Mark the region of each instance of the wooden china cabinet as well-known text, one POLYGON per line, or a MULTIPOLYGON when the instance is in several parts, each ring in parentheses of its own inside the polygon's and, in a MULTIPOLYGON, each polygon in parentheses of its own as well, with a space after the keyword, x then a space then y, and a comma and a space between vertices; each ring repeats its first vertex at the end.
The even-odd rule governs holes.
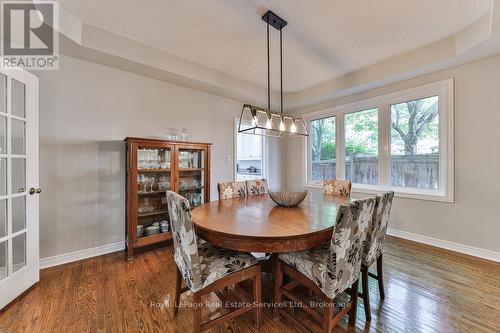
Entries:
POLYGON ((171 190, 180 194, 188 199, 192 208, 210 200, 210 143, 200 143, 129 137, 125 139, 127 149, 126 232, 127 256, 130 261, 133 257, 134 249, 154 244, 172 239, 171 227, 167 208, 166 191, 171 190))

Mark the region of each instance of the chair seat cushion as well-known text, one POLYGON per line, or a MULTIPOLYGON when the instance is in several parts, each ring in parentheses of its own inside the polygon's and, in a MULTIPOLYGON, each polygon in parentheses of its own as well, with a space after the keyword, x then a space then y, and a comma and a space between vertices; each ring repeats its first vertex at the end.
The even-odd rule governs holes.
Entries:
POLYGON ((201 273, 201 280, 202 284, 201 289, 222 278, 233 273, 247 268, 257 264, 259 262, 249 253, 234 251, 218 247, 208 242, 204 242, 198 246, 198 251, 201 273))
POLYGON ((279 255, 279 259, 280 259, 307 277, 312 281, 323 291, 325 295, 332 299, 336 296, 332 291, 327 289, 326 279, 330 278, 328 275, 328 271, 327 264, 329 260, 329 255, 330 251, 329 244, 324 244, 326 245, 309 250, 285 253, 279 255))

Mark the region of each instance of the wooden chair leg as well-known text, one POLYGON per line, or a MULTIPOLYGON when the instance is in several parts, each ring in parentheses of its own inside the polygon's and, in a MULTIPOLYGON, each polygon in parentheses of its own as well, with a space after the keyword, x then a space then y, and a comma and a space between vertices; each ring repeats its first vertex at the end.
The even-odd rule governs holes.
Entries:
POLYGON ((258 270, 257 274, 254 278, 254 298, 257 304, 256 310, 256 327, 260 329, 261 313, 261 301, 262 303, 261 296, 261 267, 262 266, 258 265, 258 270))
POLYGON ((193 332, 196 333, 200 333, 201 331, 201 309, 202 311, 201 295, 198 293, 194 293, 194 307, 193 316, 194 314, 193 321, 193 332))
POLYGON ((362 265, 361 268, 362 290, 364 309, 365 313, 366 321, 371 321, 371 314, 369 297, 368 268, 367 266, 362 265))
POLYGON ((332 300, 328 303, 323 316, 322 331, 324 333, 330 333, 332 329, 333 312, 334 306, 334 301, 332 300))
POLYGON ((175 266, 176 268, 176 276, 175 291, 174 310, 174 316, 176 316, 177 315, 180 301, 181 289, 182 281, 182 277, 180 272, 177 266, 175 266))
POLYGON ((377 259, 377 277, 378 282, 379 290, 381 300, 383 300, 385 299, 385 295, 383 279, 383 257, 381 254, 377 259))
POLYGON ((353 284, 351 287, 351 308, 349 312, 349 325, 353 327, 355 326, 356 321, 357 309, 358 297, 359 279, 357 279, 353 284))
POLYGON ((283 278, 282 265, 280 261, 276 257, 275 264, 275 284, 274 305, 274 320, 279 320, 280 316, 279 308, 281 301, 281 288, 283 284, 283 278))

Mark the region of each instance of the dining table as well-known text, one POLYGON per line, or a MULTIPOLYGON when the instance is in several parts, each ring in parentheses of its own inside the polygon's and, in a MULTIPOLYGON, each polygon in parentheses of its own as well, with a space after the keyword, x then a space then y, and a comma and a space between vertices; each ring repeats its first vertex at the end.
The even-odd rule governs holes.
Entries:
POLYGON ((285 207, 279 206, 270 198, 268 194, 264 194, 207 202, 193 209, 192 218, 198 236, 203 239, 217 246, 237 251, 273 253, 274 254, 308 249, 319 246, 331 239, 338 209, 342 203, 351 202, 350 198, 332 195, 324 195, 321 190, 311 190, 302 203, 294 207, 285 207))

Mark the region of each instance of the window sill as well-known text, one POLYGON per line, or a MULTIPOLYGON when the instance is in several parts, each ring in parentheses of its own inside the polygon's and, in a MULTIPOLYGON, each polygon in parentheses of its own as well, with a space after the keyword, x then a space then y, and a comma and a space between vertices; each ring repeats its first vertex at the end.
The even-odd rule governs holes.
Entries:
MULTIPOLYGON (((371 185, 359 184, 352 183, 352 193, 370 194, 374 195, 383 193, 389 191, 395 191, 395 197, 409 199, 421 200, 430 201, 450 203, 454 202, 453 196, 445 194, 441 192, 412 189, 397 187, 387 187, 371 185)), ((305 188, 316 189, 322 189, 322 184, 314 183, 308 183, 301 186, 305 188)))

